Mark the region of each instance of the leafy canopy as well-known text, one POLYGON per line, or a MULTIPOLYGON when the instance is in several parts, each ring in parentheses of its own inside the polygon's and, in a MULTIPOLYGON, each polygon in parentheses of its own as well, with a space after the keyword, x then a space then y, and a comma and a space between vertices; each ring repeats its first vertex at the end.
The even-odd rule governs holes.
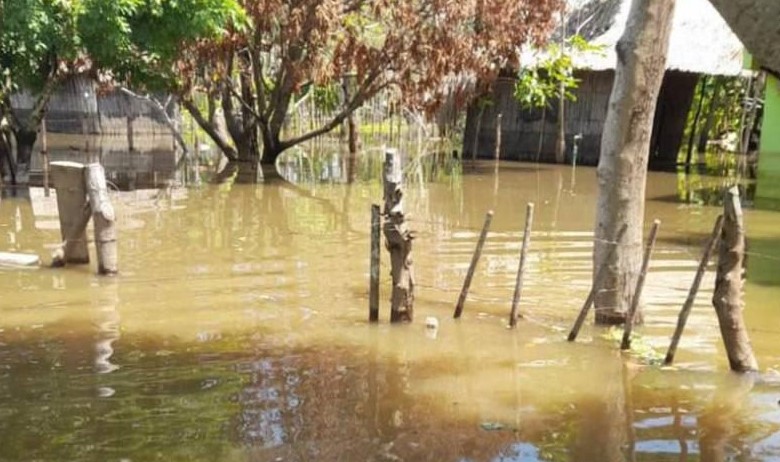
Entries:
POLYGON ((153 90, 173 90, 182 84, 177 66, 185 49, 202 40, 218 40, 227 34, 227 26, 240 27, 245 21, 242 9, 235 0, 83 0, 83 12, 79 19, 80 30, 87 50, 97 68, 108 70, 113 78, 136 87, 153 90))
POLYGON ((2 0, 2 11, 0 27, 0 70, 2 93, 6 95, 11 92, 24 88, 34 92, 42 89, 49 79, 53 78, 81 65, 79 50, 81 45, 77 24, 80 11, 80 2, 65 0, 2 0))
POLYGON ((265 148, 277 153, 308 138, 329 131, 366 100, 384 89, 393 89, 404 105, 432 112, 453 94, 457 97, 467 94, 476 82, 490 82, 504 69, 518 66, 518 47, 527 44, 542 45, 553 24, 553 14, 560 8, 561 0, 475 0, 458 2, 437 0, 240 0, 250 22, 250 27, 232 30, 226 40, 201 41, 190 52, 182 70, 189 90, 206 92, 214 102, 221 101, 226 114, 241 110, 246 113, 234 125, 252 118, 258 129, 244 126, 244 134, 258 131, 263 135, 265 148), (291 104, 299 93, 313 84, 320 88, 341 84, 348 75, 351 93, 341 101, 341 111, 322 127, 298 138, 279 141, 280 129, 291 104))

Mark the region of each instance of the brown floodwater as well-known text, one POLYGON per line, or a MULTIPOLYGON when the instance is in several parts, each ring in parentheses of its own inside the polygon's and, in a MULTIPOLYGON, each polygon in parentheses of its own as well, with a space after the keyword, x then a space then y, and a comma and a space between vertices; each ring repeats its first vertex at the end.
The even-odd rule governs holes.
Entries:
MULTIPOLYGON (((658 217, 663 223, 645 289, 645 319, 632 355, 620 355, 615 333, 587 325, 574 345, 564 339, 589 288, 596 185, 594 169, 516 164, 481 164, 476 168, 410 166, 406 205, 416 237, 414 259, 417 282, 414 324, 389 326, 389 259, 383 254, 381 324, 367 324, 370 204, 381 199, 378 158, 352 167, 358 180, 350 186, 327 178, 344 175, 342 163, 301 161, 284 164, 284 174, 304 182, 295 187, 279 182, 262 185, 226 184, 113 193, 120 229, 120 275, 112 279, 95 276, 95 265, 58 269, 0 269, 0 460, 417 461, 780 461, 780 212, 753 210, 746 212, 750 245, 746 317, 762 373, 743 377, 730 375, 710 300, 714 276, 707 274, 672 369, 658 367, 696 268, 701 248, 718 213, 718 178, 652 172, 648 180, 647 223, 658 217), (525 317, 514 331, 507 327, 527 201, 537 205, 521 310, 525 317), (496 214, 462 319, 454 322, 451 315, 486 211, 496 214), (428 316, 440 321, 436 334, 424 328, 428 316)), ((33 187, 28 197, 3 197, 0 201, 0 251, 31 252, 48 259, 59 238, 55 201, 33 187)))

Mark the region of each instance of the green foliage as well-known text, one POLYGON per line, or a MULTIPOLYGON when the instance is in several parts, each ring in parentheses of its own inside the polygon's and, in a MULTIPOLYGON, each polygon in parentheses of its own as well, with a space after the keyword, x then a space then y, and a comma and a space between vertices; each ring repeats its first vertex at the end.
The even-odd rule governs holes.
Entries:
POLYGON ((24 88, 34 92, 41 90, 48 81, 64 66, 78 58, 81 41, 77 31, 77 21, 80 10, 80 2, 65 0, 2 0, 2 27, 0 27, 0 69, 2 92, 6 94, 24 88))
MULTIPOLYGON (((717 77, 703 76, 697 85, 687 119, 684 134, 685 141, 689 138, 695 120, 695 116, 701 99, 702 111, 700 115, 699 124, 696 128, 697 136, 699 136, 712 110, 712 122, 710 138, 713 139, 726 132, 739 132, 743 110, 742 104, 748 89, 748 80, 741 77, 715 76, 717 77), (705 86, 702 100, 702 86, 705 86)), ((683 149, 687 148, 684 143, 683 149)))
POLYGON ((341 102, 341 94, 342 90, 335 85, 313 85, 310 91, 313 92, 312 96, 316 107, 325 111, 335 111, 339 106, 341 102))
POLYGON ((110 70, 115 78, 138 87, 154 90, 165 90, 179 86, 179 73, 176 65, 185 46, 193 44, 202 39, 215 39, 225 33, 228 25, 242 27, 245 22, 243 11, 235 0, 83 0, 84 9, 79 21, 79 28, 84 40, 85 46, 97 67, 110 70))
POLYGON ((549 46, 545 51, 543 57, 536 66, 521 70, 516 81, 514 95, 516 99, 525 109, 549 107, 552 100, 556 100, 562 91, 565 99, 576 101, 576 96, 572 91, 578 87, 579 80, 574 77, 572 53, 599 52, 603 47, 590 44, 578 34, 566 39, 564 46, 556 43, 549 46))
MULTIPOLYGON (((632 332, 631 337, 631 347, 630 352, 633 357, 642 364, 653 365, 661 365, 665 357, 663 353, 656 350, 653 347, 647 340, 636 332, 632 332)), ((622 341, 623 333, 623 327, 612 327, 601 336, 606 340, 615 343, 619 345, 622 341)))
MULTIPOLYGON (((146 89, 157 90, 168 90, 177 86, 180 73, 176 66, 183 47, 205 38, 212 39, 224 33, 228 24, 238 27, 244 24, 243 11, 236 0, 0 0, 0 97, 24 89, 39 95, 46 86, 50 89, 68 75, 91 71, 146 89)), ((2 105, 4 112, 11 109, 2 105)))

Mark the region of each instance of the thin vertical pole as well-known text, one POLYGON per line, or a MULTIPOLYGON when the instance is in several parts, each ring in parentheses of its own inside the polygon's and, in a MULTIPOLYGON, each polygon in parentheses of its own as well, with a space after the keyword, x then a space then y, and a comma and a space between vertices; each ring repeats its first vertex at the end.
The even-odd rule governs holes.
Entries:
POLYGON ((487 212, 484 224, 479 237, 478 242, 469 267, 454 313, 454 318, 458 319, 461 317, 465 302, 469 292, 471 283, 474 275, 475 269, 481 256, 482 251, 493 217, 493 210, 487 212))
POLYGON ((698 291, 704 274, 709 261, 721 234, 723 227, 723 222, 724 218, 721 214, 717 219, 711 236, 701 258, 699 266, 687 298, 679 315, 676 328, 664 362, 667 366, 673 363, 677 348, 698 291))
POLYGON ((370 269, 369 311, 369 322, 378 322, 379 316, 379 284, 380 262, 380 230, 381 226, 380 217, 380 206, 372 203, 371 210, 371 246, 370 269))
POLYGON ((660 220, 655 219, 653 223, 648 242, 646 247, 640 272, 637 282, 631 305, 626 317, 623 337, 621 344, 621 350, 626 350, 630 349, 631 343, 630 337, 633 327, 635 314, 639 304, 646 276, 649 265, 649 261, 656 241, 658 229, 660 225, 660 220))
POLYGON ((513 296, 509 322, 509 327, 514 329, 518 316, 518 308, 521 297, 523 280, 526 265, 528 248, 530 244, 531 232, 533 224, 534 208, 534 203, 527 203, 526 218, 524 234, 519 265, 517 274, 514 294, 513 296))
POLYGON ((500 160, 501 147, 502 139, 501 141, 502 129, 502 114, 499 113, 497 116, 496 125, 496 139, 495 158, 496 162, 500 160))
POLYGON ((44 117, 41 121, 41 137, 42 135, 41 144, 42 164, 44 193, 45 197, 50 197, 50 189, 49 182, 50 170, 48 150, 47 129, 46 118, 44 117))
POLYGON ((619 230, 614 242, 608 243, 610 246, 607 254, 604 259, 598 267, 591 289, 587 298, 581 309, 567 340, 571 342, 575 341, 588 313, 594 302, 598 290, 597 288, 602 286, 602 282, 606 276, 608 266, 605 262, 611 260, 612 256, 627 230, 627 225, 624 224, 619 230))

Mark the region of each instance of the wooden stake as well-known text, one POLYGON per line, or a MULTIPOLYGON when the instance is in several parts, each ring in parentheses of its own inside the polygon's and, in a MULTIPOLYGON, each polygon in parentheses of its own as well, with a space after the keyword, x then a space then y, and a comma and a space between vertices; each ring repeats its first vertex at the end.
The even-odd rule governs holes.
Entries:
POLYGON ((473 143, 471 159, 472 167, 474 167, 476 162, 477 157, 477 153, 479 146, 479 139, 484 111, 484 106, 480 104, 479 114, 477 119, 473 143))
POLYGON ((50 170, 49 162, 46 118, 44 117, 41 121, 41 147, 43 178, 44 193, 45 197, 50 197, 49 175, 50 177, 49 168, 50 170))
POLYGON ((414 277, 412 256, 411 256, 414 233, 408 229, 403 211, 403 194, 402 187, 403 175, 398 154, 396 150, 387 150, 385 154, 384 175, 384 195, 385 203, 384 212, 386 219, 383 228, 386 239, 386 245, 391 257, 391 272, 393 284, 391 303, 391 322, 411 322, 413 318, 414 290, 414 277))
POLYGON ((453 318, 458 319, 461 317, 464 306, 470 287, 476 267, 481 256, 482 251, 493 217, 493 210, 487 212, 483 226, 477 244, 476 248, 474 253, 458 300, 456 306, 453 318))
POLYGON ((666 366, 673 363, 675 354, 681 337, 701 283, 702 279, 711 256, 722 232, 723 226, 723 215, 719 215, 717 219, 711 236, 706 246, 693 282, 686 300, 679 315, 677 325, 664 362, 666 366))
POLYGON ((501 145, 502 125, 502 114, 498 113, 496 121, 496 139, 495 158, 496 162, 500 160, 501 145))
POLYGON ((61 234, 61 238, 65 243, 60 260, 55 257, 54 266, 61 266, 65 264, 89 264, 89 253, 87 243, 86 229, 87 221, 83 220, 84 211, 88 209, 84 179, 84 165, 76 162, 59 161, 51 163, 51 175, 54 186, 57 191, 57 201, 61 234))
POLYGON ((591 289, 587 298, 581 309, 567 340, 571 342, 575 341, 591 307, 594 303, 598 288, 602 286, 603 280, 606 276, 607 272, 607 266, 606 262, 611 259, 618 245, 621 241, 627 230, 627 226, 625 223, 620 229, 616 237, 613 242, 609 243, 610 245, 608 252, 605 258, 598 267, 591 289))
POLYGON ((530 243, 531 233, 533 223, 534 207, 534 203, 528 203, 526 211, 526 219, 523 242, 522 246, 515 287, 509 320, 509 327, 514 328, 519 317, 518 308, 521 297, 522 287, 527 258, 527 254, 530 243))
POLYGON ((127 134, 126 132, 128 147, 128 152, 135 152, 134 127, 134 117, 129 115, 126 118, 126 128, 127 134))
POLYGON ((738 188, 735 186, 728 190, 724 203, 724 223, 719 246, 719 255, 713 303, 718 319, 731 370, 737 372, 757 371, 758 365, 754 355, 742 314, 744 308, 743 291, 743 270, 745 246, 745 236, 743 218, 738 188))
POLYGON ((630 337, 633 327, 635 314, 639 305, 646 275, 649 265, 649 261, 656 241, 658 229, 660 225, 660 220, 655 219, 653 223, 648 242, 646 247, 640 272, 630 308, 626 316, 624 332, 621 344, 621 350, 626 350, 630 349, 631 342, 630 337))
POLYGON ((370 280, 369 301, 369 322, 378 322, 379 316, 379 283, 380 261, 380 230, 381 224, 380 209, 380 205, 371 205, 371 234, 370 280))
POLYGON ((86 166, 84 178, 93 216, 96 248, 98 261, 98 273, 102 275, 111 275, 117 273, 117 237, 115 225, 115 212, 108 196, 105 173, 101 164, 93 163, 86 166))

